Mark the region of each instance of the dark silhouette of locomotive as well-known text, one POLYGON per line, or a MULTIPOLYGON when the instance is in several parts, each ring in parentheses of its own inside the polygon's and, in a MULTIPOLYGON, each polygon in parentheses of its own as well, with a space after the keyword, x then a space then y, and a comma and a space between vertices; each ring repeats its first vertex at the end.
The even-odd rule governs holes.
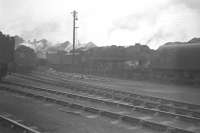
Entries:
POLYGON ((14 52, 15 42, 14 38, 7 35, 4 35, 1 31, 0 33, 0 79, 5 76, 6 76, 6 75, 8 71, 8 66, 12 61, 13 63, 14 57, 14 52))

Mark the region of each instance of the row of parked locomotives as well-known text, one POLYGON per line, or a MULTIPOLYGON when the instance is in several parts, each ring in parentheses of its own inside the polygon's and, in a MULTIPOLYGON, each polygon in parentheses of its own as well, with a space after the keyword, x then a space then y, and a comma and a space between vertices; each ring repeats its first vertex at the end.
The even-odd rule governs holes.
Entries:
POLYGON ((4 35, 1 31, 0 33, 0 79, 5 76, 6 76, 6 75, 8 71, 8 67, 11 62, 13 62, 14 58, 14 51, 15 43, 14 38, 7 35, 4 35))
POLYGON ((174 81, 179 81, 187 83, 191 82, 198 83, 200 82, 200 43, 173 43, 172 44, 164 45, 160 47, 152 58, 150 67, 151 69, 151 77, 153 77, 159 79, 164 79, 174 81))
POLYGON ((83 54, 77 54, 75 60, 74 65, 69 64, 73 61, 69 58, 73 56, 69 55, 56 53, 51 53, 47 54, 47 61, 53 68, 71 72, 77 72, 89 74, 93 74, 107 76, 123 78, 130 79, 140 79, 170 81, 174 82, 191 83, 200 83, 200 42, 191 43, 169 43, 164 45, 160 47, 155 51, 151 50, 140 50, 144 47, 142 45, 135 47, 128 48, 130 56, 124 56, 127 52, 120 54, 117 53, 120 52, 114 49, 110 55, 111 52, 105 52, 102 56, 101 48, 96 48, 97 50, 93 52, 91 51, 87 52, 87 51, 83 54), (95 53, 100 52, 97 54, 95 53))
POLYGON ((83 68, 94 70, 90 73, 100 72, 100 74, 103 74, 116 77, 116 76, 119 77, 131 79, 142 79, 153 80, 168 81, 178 83, 200 83, 200 43, 170 43, 164 45, 160 47, 155 51, 149 54, 148 58, 141 58, 139 55, 137 60, 136 56, 132 61, 136 63, 129 65, 126 63, 131 60, 131 58, 127 59, 126 58, 121 60, 119 59, 113 60, 108 60, 108 58, 92 61, 88 66, 83 68), (92 66, 94 67, 89 67, 92 66))

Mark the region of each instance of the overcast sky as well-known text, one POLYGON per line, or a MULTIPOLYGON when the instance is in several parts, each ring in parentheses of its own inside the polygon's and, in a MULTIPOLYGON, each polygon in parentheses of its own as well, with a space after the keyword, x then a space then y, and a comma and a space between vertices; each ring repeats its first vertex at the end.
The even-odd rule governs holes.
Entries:
POLYGON ((78 38, 80 42, 86 42, 91 41, 99 46, 112 45, 121 45, 125 46, 132 45, 138 42, 146 44, 152 48, 156 48, 166 42, 171 41, 186 41, 194 37, 200 37, 200 0, 0 0, 0 30, 8 34, 15 35, 19 35, 27 39, 31 39, 35 38, 39 39, 44 38, 54 42, 62 42, 67 40, 72 41, 72 15, 69 13, 75 9, 78 11, 78 38))

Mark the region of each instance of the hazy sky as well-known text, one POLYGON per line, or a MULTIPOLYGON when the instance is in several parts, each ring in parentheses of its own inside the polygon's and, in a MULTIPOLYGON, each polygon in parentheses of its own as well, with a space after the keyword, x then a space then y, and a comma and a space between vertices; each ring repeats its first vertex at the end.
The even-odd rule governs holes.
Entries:
POLYGON ((78 26, 79 26, 78 35, 80 42, 86 42, 91 41, 100 46, 111 45, 123 45, 125 46, 132 45, 137 42, 144 44, 148 44, 151 48, 155 48, 167 41, 186 41, 194 37, 200 37, 200 0, 0 0, 0 30, 8 34, 14 35, 17 34, 27 39, 31 39, 35 38, 39 39, 44 38, 54 42, 62 42, 67 40, 72 41, 72 15, 69 13, 75 9, 78 11, 78 19, 79 17, 78 26))

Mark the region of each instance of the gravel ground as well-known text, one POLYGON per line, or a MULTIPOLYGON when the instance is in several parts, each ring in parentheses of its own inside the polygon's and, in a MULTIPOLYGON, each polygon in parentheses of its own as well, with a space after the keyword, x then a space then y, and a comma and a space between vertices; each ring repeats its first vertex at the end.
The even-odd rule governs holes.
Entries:
MULTIPOLYGON (((69 109, 69 108, 41 101, 11 93, 2 91, 0 91, 0 114, 9 114, 9 118, 16 120, 21 120, 21 123, 28 126, 43 132, 54 133, 110 133, 145 133, 150 131, 143 129, 139 127, 134 127, 121 122, 92 114, 88 114, 84 112, 77 111, 69 109)), ((12 133, 0 127, 0 133, 2 131, 5 133, 12 133)))
POLYGON ((16 133, 11 129, 9 129, 1 125, 0 126, 0 133, 16 133))

